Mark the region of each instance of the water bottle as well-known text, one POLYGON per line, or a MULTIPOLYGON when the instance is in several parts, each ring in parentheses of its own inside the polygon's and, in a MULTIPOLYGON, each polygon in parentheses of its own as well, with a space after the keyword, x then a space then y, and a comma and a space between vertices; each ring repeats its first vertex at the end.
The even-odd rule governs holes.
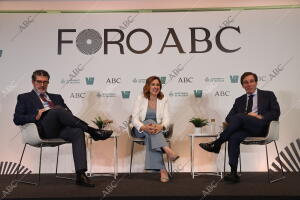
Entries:
POLYGON ((212 134, 216 134, 216 124, 215 119, 211 119, 210 122, 210 130, 212 134))

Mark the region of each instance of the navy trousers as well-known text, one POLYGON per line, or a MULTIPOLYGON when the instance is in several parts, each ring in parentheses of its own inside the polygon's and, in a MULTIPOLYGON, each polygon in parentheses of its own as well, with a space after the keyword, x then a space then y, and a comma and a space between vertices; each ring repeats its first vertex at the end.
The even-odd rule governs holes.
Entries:
POLYGON ((228 147, 229 163, 231 167, 231 169, 235 171, 237 170, 238 160, 240 152, 240 144, 245 138, 250 136, 253 137, 261 137, 266 135, 268 124, 265 120, 256 118, 245 114, 240 113, 235 115, 230 118, 229 125, 220 135, 216 142, 217 143, 221 144, 227 141, 228 141, 228 147))
POLYGON ((41 128, 40 134, 42 138, 48 138, 46 139, 55 138, 61 138, 72 143, 73 157, 74 161, 75 169, 77 173, 87 171, 87 165, 86 150, 85 137, 84 132, 88 130, 88 125, 84 122, 78 118, 74 116, 71 112, 66 110, 62 108, 56 108, 47 111, 43 114, 39 124, 40 124, 41 128))

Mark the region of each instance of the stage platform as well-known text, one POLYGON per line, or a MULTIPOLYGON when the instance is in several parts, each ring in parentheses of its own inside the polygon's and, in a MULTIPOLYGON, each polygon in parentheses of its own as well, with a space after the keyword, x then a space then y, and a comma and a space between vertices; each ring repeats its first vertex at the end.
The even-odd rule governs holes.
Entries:
MULTIPOLYGON (((78 199, 76 200, 91 199, 99 200, 104 199, 131 199, 133 200, 138 199, 147 200, 145 199, 184 200, 192 199, 203 200, 224 200, 254 200, 300 200, 300 173, 288 173, 286 179, 270 184, 267 181, 267 173, 259 172, 244 172, 241 177, 241 182, 237 184, 230 184, 225 182, 216 176, 203 175, 192 178, 190 173, 176 173, 169 183, 159 183, 159 173, 138 173, 132 174, 129 178, 128 174, 120 174, 115 181, 112 177, 93 177, 92 179, 96 184, 96 188, 86 188, 75 185, 73 181, 68 180, 58 179, 52 174, 43 174, 40 186, 34 186, 20 183, 16 184, 12 181, 15 176, 9 175, 4 175, 0 176, 1 199, 31 200, 36 199, 43 200, 78 199)), ((37 175, 26 175, 25 179, 30 179, 37 178, 37 175)))

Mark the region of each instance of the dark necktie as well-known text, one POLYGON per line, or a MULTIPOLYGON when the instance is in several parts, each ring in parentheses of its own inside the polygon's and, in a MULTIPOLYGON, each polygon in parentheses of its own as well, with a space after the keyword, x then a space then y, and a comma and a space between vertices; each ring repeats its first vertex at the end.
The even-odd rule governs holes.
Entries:
POLYGON ((253 96, 255 95, 249 95, 247 106, 246 111, 246 113, 248 113, 252 112, 253 102, 253 96))
POLYGON ((47 100, 45 96, 46 95, 41 93, 40 95, 40 99, 41 98, 43 102, 47 102, 47 103, 51 109, 52 108, 54 107, 54 103, 50 100, 47 100))

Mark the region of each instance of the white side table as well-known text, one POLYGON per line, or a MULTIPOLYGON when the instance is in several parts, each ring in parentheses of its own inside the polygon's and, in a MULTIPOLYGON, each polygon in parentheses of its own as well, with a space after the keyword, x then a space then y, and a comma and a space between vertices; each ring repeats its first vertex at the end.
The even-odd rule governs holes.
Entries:
POLYGON ((88 172, 89 177, 98 176, 113 176, 115 180, 116 179, 118 175, 118 140, 119 134, 117 134, 113 133, 108 139, 113 139, 114 141, 114 173, 93 173, 92 170, 92 145, 93 139, 90 137, 88 138, 89 142, 89 161, 90 165, 89 174, 88 172))
POLYGON ((222 179, 223 175, 222 171, 220 172, 206 172, 208 173, 202 172, 195 172, 194 169, 194 141, 196 137, 203 138, 210 138, 212 137, 217 138, 218 136, 218 134, 208 133, 191 133, 193 134, 188 134, 191 140, 190 146, 191 154, 191 173, 193 180, 195 176, 204 175, 213 175, 220 176, 222 179))

